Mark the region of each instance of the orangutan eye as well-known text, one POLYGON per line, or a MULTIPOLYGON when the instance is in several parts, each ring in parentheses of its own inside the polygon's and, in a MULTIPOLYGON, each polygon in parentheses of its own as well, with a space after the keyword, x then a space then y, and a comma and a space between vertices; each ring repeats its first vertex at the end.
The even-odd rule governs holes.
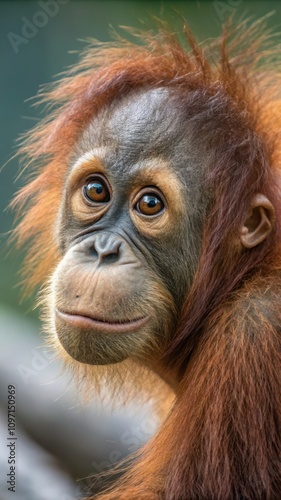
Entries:
POLYGON ((96 176, 89 180, 83 187, 83 194, 86 199, 91 202, 96 203, 107 203, 110 199, 110 194, 109 190, 105 181, 102 177, 96 176))
POLYGON ((164 210, 165 206, 163 201, 160 196, 159 196, 154 193, 146 193, 140 198, 135 207, 137 211, 141 214, 148 216, 153 216, 158 214, 164 210))

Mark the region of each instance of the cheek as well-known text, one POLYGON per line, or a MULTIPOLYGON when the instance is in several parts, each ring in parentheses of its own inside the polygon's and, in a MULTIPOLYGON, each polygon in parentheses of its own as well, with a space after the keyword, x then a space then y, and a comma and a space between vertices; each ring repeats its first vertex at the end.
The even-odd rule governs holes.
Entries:
POLYGON ((166 287, 171 293, 179 311, 183 302, 191 287, 198 264, 200 256, 200 250, 201 238, 193 237, 190 230, 189 232, 186 228, 177 226, 172 237, 168 238, 164 241, 159 242, 159 246, 156 245, 149 247, 150 242, 147 242, 147 246, 150 248, 150 252, 153 256, 157 269, 157 273, 162 276, 166 287), (162 251, 165 247, 165 252, 162 251))

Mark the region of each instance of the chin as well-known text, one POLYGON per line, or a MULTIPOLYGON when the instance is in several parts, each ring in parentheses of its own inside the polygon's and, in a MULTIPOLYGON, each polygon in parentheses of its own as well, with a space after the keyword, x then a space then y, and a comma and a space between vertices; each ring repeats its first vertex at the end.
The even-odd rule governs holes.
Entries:
POLYGON ((94 320, 85 316, 77 315, 72 315, 55 311, 55 330, 57 339, 65 351, 77 362, 92 365, 104 365, 120 363, 130 357, 137 357, 139 352, 143 352, 145 341, 149 335, 149 322, 147 318, 139 318, 133 321, 119 322, 107 322, 98 320, 94 320))

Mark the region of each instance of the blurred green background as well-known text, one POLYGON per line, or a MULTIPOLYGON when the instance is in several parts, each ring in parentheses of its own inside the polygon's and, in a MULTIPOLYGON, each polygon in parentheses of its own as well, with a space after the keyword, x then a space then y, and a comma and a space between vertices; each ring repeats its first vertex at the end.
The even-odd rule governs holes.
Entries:
MULTIPOLYGON (((236 12, 237 17, 245 15, 256 18, 270 14, 268 24, 278 30, 281 20, 281 0, 269 1, 231 0, 190 0, 174 1, 94 0, 90 1, 59 0, 54 3, 46 0, 38 1, 10 1, 0 1, 1 65, 0 89, 1 95, 0 120, 1 125, 0 144, 0 165, 4 164, 16 150, 16 138, 35 124, 40 116, 39 110, 31 107, 28 99, 36 94, 40 85, 53 80, 55 75, 77 60, 77 53, 73 53, 84 46, 81 40, 91 36, 103 41, 110 39, 110 26, 116 28, 121 25, 129 25, 141 27, 143 21, 149 22, 151 15, 162 17, 172 22, 176 27, 180 25, 178 12, 187 19, 195 33, 202 39, 216 36, 221 30, 221 26, 228 16, 236 12)), ((21 184, 21 180, 15 182, 19 167, 18 162, 11 160, 3 170, 0 177, 0 234, 1 249, 0 276, 0 305, 20 309, 22 313, 28 311, 32 316, 37 314, 31 311, 33 300, 20 304, 20 289, 15 285, 19 280, 17 274, 22 257, 19 253, 7 255, 5 241, 12 224, 12 213, 6 207, 21 184)))
MULTIPOLYGON (((52 363, 51 353, 37 349, 44 341, 37 336, 40 329, 37 312, 32 309, 35 301, 34 297, 21 303, 18 272, 23 258, 22 252, 15 252, 7 244, 8 234, 12 229, 13 214, 6 208, 21 185, 22 179, 17 177, 19 170, 18 160, 11 159, 17 148, 16 139, 35 125, 43 114, 40 108, 31 107, 30 98, 36 94, 40 85, 53 81, 56 75, 77 61, 77 52, 86 45, 81 41, 91 37, 104 41, 109 40, 111 27, 126 26, 142 27, 144 22, 149 25, 153 16, 167 19, 176 29, 181 27, 181 16, 185 17, 200 40, 212 38, 221 32, 222 26, 229 16, 259 18, 267 15, 269 27, 281 32, 281 1, 223 0, 142 1, 128 0, 64 0, 0 1, 1 68, 0 77, 0 93, 1 97, 0 116, 0 163, 3 167, 0 176, 0 407, 0 498, 4 500, 11 497, 2 496, 7 489, 6 484, 7 461, 6 452, 7 385, 13 383, 17 388, 17 424, 20 434, 19 475, 18 500, 67 500, 80 497, 76 480, 94 474, 113 464, 116 456, 120 458, 140 446, 155 430, 154 420, 146 416, 143 408, 129 418, 127 409, 121 414, 97 416, 98 407, 93 405, 86 411, 80 409, 80 402, 73 403, 72 398, 78 391, 70 391, 68 378, 60 377, 61 370, 56 362, 52 363), (25 470, 25 463, 36 463, 36 474, 25 470), (54 459, 51 463, 49 453, 54 459)), ((277 35, 276 44, 281 41, 281 35, 277 35)))

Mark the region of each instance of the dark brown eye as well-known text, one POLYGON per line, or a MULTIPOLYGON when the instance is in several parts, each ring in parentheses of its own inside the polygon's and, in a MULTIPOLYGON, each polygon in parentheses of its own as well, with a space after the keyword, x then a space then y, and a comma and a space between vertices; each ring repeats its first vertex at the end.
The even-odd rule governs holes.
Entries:
POLYGON ((144 195, 143 195, 139 200, 136 205, 136 210, 140 213, 147 216, 152 216, 156 215, 161 212, 164 208, 164 204, 161 198, 155 194, 153 193, 149 193, 144 195))
POLYGON ((100 177, 96 177, 91 179, 83 186, 83 193, 86 199, 94 203, 105 203, 109 201, 110 199, 110 193, 105 181, 101 178, 100 177))

